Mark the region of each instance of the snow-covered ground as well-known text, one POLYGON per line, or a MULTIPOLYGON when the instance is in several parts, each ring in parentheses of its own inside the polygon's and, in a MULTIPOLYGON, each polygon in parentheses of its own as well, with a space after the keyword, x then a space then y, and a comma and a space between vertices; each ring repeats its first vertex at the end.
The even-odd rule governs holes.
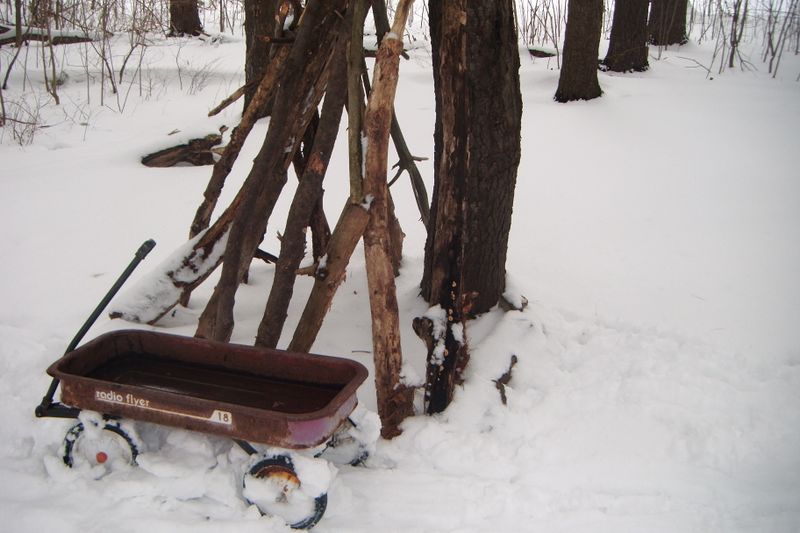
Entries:
MULTIPOLYGON (((523 145, 508 262, 509 288, 531 301, 524 312, 491 311, 468 326, 472 356, 466 384, 444 415, 408 419, 401 437, 380 444, 365 467, 341 467, 330 489, 328 511, 315 532, 703 532, 800 532, 800 179, 797 132, 800 121, 800 60, 786 55, 779 76, 733 70, 709 78, 693 61, 707 62, 711 49, 691 44, 664 53, 644 74, 601 74, 602 99, 565 105, 552 102, 558 75, 553 62, 522 57, 523 145), (504 407, 493 381, 507 370, 512 354, 518 357, 504 407)), ((147 49, 140 76, 100 104, 98 82, 87 83, 79 44, 64 50, 69 77, 59 89, 63 106, 43 105, 41 115, 49 127, 36 131, 33 145, 18 147, 6 126, 0 146, 0 399, 0 513, 3 531, 260 532, 289 530, 280 520, 261 516, 240 498, 244 454, 226 440, 136 423, 145 446, 139 466, 106 474, 63 467, 57 453, 70 422, 34 419, 33 410, 50 382, 44 370, 58 356, 143 240, 153 237, 159 244, 133 278, 140 278, 184 242, 211 168, 149 169, 138 164, 142 154, 237 123, 238 106, 211 120, 205 113, 241 83, 243 40, 228 36, 214 43, 160 39, 147 49)), ((369 312, 362 255, 357 253, 313 351, 370 362, 369 312)), ((417 293, 425 236, 405 178, 393 189, 406 239, 404 266, 398 282, 405 359, 422 376, 426 350, 410 329, 411 319, 427 310, 417 293)), ((432 158, 433 103, 430 54, 423 45, 402 66, 396 109, 414 155, 432 158)), ((254 262, 249 283, 237 293, 235 342, 252 343, 272 277, 272 267, 254 262)), ((157 329, 190 336, 213 286, 211 280, 196 292, 190 306, 164 319, 157 329)), ((334 221, 347 193, 345 153, 340 144, 325 186, 328 217, 334 221)), ((40 69, 30 67, 27 81, 16 68, 4 93, 7 102, 43 103, 40 69)), ((253 131, 220 203, 227 206, 267 131, 264 121, 253 131)), ((289 186, 274 214, 264 247, 275 252, 291 192, 289 186)), ((310 283, 302 279, 286 328, 290 336, 310 283)), ((142 326, 101 318, 87 338, 110 330, 142 326)), ((358 391, 362 405, 375 409, 373 384, 369 381, 358 391)), ((431 161, 420 164, 430 187, 431 161)))

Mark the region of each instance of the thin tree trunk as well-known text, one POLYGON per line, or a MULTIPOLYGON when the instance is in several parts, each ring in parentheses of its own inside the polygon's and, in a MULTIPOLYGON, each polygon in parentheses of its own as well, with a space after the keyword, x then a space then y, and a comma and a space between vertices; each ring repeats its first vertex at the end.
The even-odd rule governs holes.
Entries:
POLYGON ((236 289, 247 270, 257 247, 263 237, 271 212, 286 181, 286 171, 322 96, 328 72, 327 65, 338 38, 342 10, 347 0, 338 0, 329 2, 312 2, 306 8, 295 43, 287 61, 287 67, 275 97, 275 106, 266 139, 242 188, 244 199, 240 210, 230 229, 220 280, 200 318, 196 336, 224 341, 229 341, 233 328, 233 309, 236 289))
POLYGON ((16 30, 15 43, 18 50, 21 46, 23 41, 22 22, 22 0, 15 0, 15 22, 16 30))

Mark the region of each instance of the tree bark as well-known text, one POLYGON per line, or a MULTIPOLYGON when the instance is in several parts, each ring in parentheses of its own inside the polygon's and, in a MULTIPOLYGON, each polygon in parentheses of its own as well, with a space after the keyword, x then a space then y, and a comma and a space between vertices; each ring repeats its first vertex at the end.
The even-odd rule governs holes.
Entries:
POLYGON ((204 31, 200 21, 197 0, 170 0, 170 29, 169 36, 180 36, 187 35, 198 36, 204 31))
MULTIPOLYGON (((270 59, 271 44, 269 38, 273 36, 275 29, 276 0, 244 0, 244 6, 245 18, 244 22, 246 50, 245 69, 244 111, 247 109, 254 96, 257 85, 266 72, 270 59)), ((259 118, 268 115, 270 110, 268 103, 259 111, 259 118)))
POLYGON ((434 306, 440 306, 443 322, 440 335, 430 341, 426 385, 427 410, 431 413, 443 410, 451 401, 454 388, 468 359, 464 326, 466 315, 486 311, 497 303, 505 287, 505 264, 516 176, 520 155, 521 101, 519 85, 519 60, 514 27, 512 2, 478 3, 460 0, 446 3, 431 1, 429 7, 434 65, 434 85, 436 96, 436 123, 434 135, 434 192, 426 245, 425 269, 421 286, 423 297, 434 306))
POLYGON ((340 53, 334 60, 333 72, 329 80, 320 120, 308 159, 289 212, 286 225, 281 242, 281 252, 276 266, 274 279, 264 314, 258 330, 255 345, 276 348, 287 316, 287 311, 293 292, 294 283, 297 269, 304 256, 305 230, 322 194, 322 182, 327 169, 331 154, 338 132, 346 92, 344 56, 340 53))
POLYGON ((517 171, 520 158, 521 98, 519 86, 519 60, 514 33, 512 3, 506 0, 497 4, 473 6, 463 0, 460 7, 444 7, 437 2, 430 2, 431 28, 434 52, 434 80, 437 118, 434 135, 434 193, 426 247, 425 269, 422 282, 422 295, 428 302, 435 303, 449 293, 451 256, 458 255, 451 244, 460 232, 466 258, 475 258, 460 265, 463 290, 469 293, 478 292, 472 312, 483 313, 497 303, 505 288, 505 264, 517 171), (464 17, 466 26, 457 22, 464 17))
POLYGON ((399 315, 391 256, 389 226, 389 201, 387 179, 389 138, 399 67, 399 57, 403 50, 402 34, 412 1, 401 0, 397 8, 392 32, 384 36, 376 56, 373 86, 367 105, 365 117, 365 131, 368 143, 365 158, 364 192, 371 201, 368 224, 364 234, 364 243, 372 325, 373 351, 378 410, 382 423, 381 433, 384 438, 392 438, 400 433, 399 424, 412 413, 413 390, 403 385, 400 378, 402 363, 399 323, 399 315))
POLYGON ((579 100, 589 100, 600 96, 602 92, 597 78, 598 62, 598 50, 602 26, 603 4, 602 0, 569 0, 567 21, 563 51, 563 58, 558 87, 554 97, 557 102, 565 102, 579 100))
POLYGON ((294 154, 323 94, 328 72, 327 65, 339 35, 342 8, 347 0, 312 2, 306 8, 295 43, 287 60, 287 67, 276 94, 272 120, 264 143, 242 188, 243 202, 230 228, 220 280, 199 320, 196 336, 223 341, 229 341, 233 328, 233 309, 236 290, 247 269, 257 247, 263 237, 271 212, 286 181, 286 172, 294 154))
POLYGON ((171 167, 181 163, 187 163, 195 166, 208 165, 213 165, 214 161, 211 149, 222 142, 222 137, 218 134, 210 134, 205 137, 193 139, 187 143, 178 145, 149 154, 140 159, 142 164, 149 167, 171 167))
POLYGON ((604 67, 608 70, 616 72, 644 71, 648 70, 648 49, 647 44, 648 38, 647 23, 649 0, 616 0, 614 11, 608 52, 603 62, 604 67))
POLYGON ((651 44, 658 46, 665 46, 677 44, 683 44, 687 42, 686 27, 686 17, 688 6, 688 0, 652 0, 648 29, 651 44))

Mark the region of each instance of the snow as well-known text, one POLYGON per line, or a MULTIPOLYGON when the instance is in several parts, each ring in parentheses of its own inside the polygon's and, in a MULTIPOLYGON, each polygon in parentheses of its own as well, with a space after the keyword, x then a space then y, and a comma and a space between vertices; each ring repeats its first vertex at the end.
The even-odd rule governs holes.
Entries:
POLYGON ((159 265, 111 302, 109 311, 119 315, 122 319, 139 323, 149 323, 170 309, 179 300, 182 290, 177 284, 190 284, 203 276, 218 263, 224 253, 228 238, 228 231, 216 242, 207 257, 203 248, 193 250, 194 245, 201 240, 207 230, 203 230, 196 236, 177 248, 159 265))
MULTIPOLYGON (((446 413, 407 419, 400 438, 378 442, 365 467, 308 467, 309 491, 330 481, 327 511, 315 532, 622 532, 787 533, 800 531, 800 246, 800 176, 797 171, 798 57, 784 54, 780 75, 732 70, 710 77, 692 61, 708 64, 713 42, 667 50, 642 74, 601 73, 602 99, 563 105, 552 102, 558 76, 554 60, 532 60, 522 49, 523 145, 508 260, 508 301, 530 303, 521 311, 494 310, 467 324, 465 333, 471 353, 465 384, 446 413), (503 406, 494 381, 508 370, 512 355, 517 357, 503 406)), ((0 244, 5 252, 0 272, 0 387, 4 416, 0 441, 0 503, 4 531, 241 532, 290 531, 280 518, 264 517, 242 499, 242 477, 251 459, 227 439, 129 421, 142 445, 137 467, 98 471, 64 468, 59 453, 64 435, 74 421, 35 418, 32 412, 51 380, 45 373, 146 237, 159 242, 125 288, 132 294, 182 246, 210 174, 210 167, 144 168, 138 160, 177 128, 189 138, 237 124, 238 105, 209 120, 205 113, 242 83, 243 41, 231 37, 214 42, 156 39, 144 55, 142 85, 130 79, 128 103, 100 105, 98 85, 90 85, 91 103, 80 57, 72 58, 60 108, 46 102, 40 73, 32 69, 24 91, 21 71, 15 67, 3 96, 7 109, 27 98, 50 127, 36 131, 31 145, 18 146, 7 125, 0 133, 0 244), (203 88, 188 82, 204 65, 213 65, 203 88)), ((411 330, 411 319, 431 312, 418 295, 425 238, 408 181, 402 178, 391 190, 406 237, 404 263, 397 284, 406 382, 420 383, 427 350, 411 330)), ((363 256, 356 252, 313 351, 353 358, 371 367, 368 298, 363 256)), ((412 153, 430 158, 418 163, 431 191, 433 110, 430 51, 419 45, 402 64, 396 108, 412 153)), ((233 341, 252 344, 272 279, 273 267, 254 261, 248 283, 237 292, 233 341)), ((153 329, 191 336, 216 279, 213 275, 194 295, 188 308, 177 308, 153 329)), ((349 194, 345 142, 334 151, 325 195, 328 218, 335 218, 349 194)), ((266 130, 267 120, 256 125, 219 201, 219 214, 246 176, 266 130)), ((298 280, 281 347, 287 344, 314 280, 298 280)), ((287 185, 262 246, 274 252, 292 191, 287 185)), ((132 324, 102 317, 86 338, 132 324)), ((374 386, 369 379, 358 392, 362 407, 375 411, 374 386)), ((361 432, 376 435, 375 415, 361 412, 361 432)))

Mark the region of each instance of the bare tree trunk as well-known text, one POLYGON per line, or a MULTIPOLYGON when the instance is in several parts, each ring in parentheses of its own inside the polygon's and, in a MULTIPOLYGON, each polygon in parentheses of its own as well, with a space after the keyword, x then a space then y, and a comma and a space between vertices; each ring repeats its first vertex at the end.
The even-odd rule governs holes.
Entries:
POLYGON ((433 337, 433 324, 424 325, 424 320, 417 320, 417 330, 429 345, 426 395, 428 412, 440 412, 450 403, 454 388, 468 359, 464 323, 467 315, 486 311, 496 304, 505 287, 505 263, 517 169, 520 156, 521 99, 518 74, 519 62, 511 0, 489 3, 473 3, 462 0, 444 3, 433 1, 428 3, 434 59, 434 82, 436 95, 435 162, 435 182, 422 285, 422 296, 434 306, 440 306, 442 325, 438 337, 433 337))
POLYGON ((565 102, 579 100, 589 100, 601 96, 602 92, 597 78, 598 62, 598 50, 602 27, 603 7, 603 0, 569 0, 567 21, 563 53, 563 58, 558 87, 554 97, 557 102, 565 102))
MULTIPOLYGON (((271 44, 269 40, 274 34, 276 9, 276 0, 244 0, 244 7, 245 18, 244 23, 246 48, 244 109, 246 110, 255 94, 255 90, 260 80, 264 75, 270 60, 271 44)), ((265 105, 260 111, 259 117, 269 115, 269 106, 265 105)))
POLYGON ((170 0, 170 36, 180 36, 187 35, 198 36, 204 31, 200 21, 197 0, 170 0))
POLYGON ((271 212, 286 181, 286 171, 322 96, 328 72, 327 65, 339 34, 341 15, 346 0, 328 2, 311 2, 305 10, 296 41, 287 60, 287 68, 276 94, 272 120, 264 143, 242 188, 243 200, 229 233, 220 280, 200 318, 196 336, 228 342, 233 329, 233 309, 235 293, 264 234, 271 212), (310 95, 304 99, 298 95, 310 95))
POLYGON ((401 0, 397 8, 392 32, 384 36, 376 56, 373 89, 368 100, 365 118, 365 130, 368 143, 365 160, 364 190, 371 202, 367 227, 364 236, 364 242, 372 324, 373 350, 378 409, 382 424, 381 434, 386 439, 400 434, 399 424, 412 412, 413 390, 403 385, 400 379, 402 360, 400 341, 399 316, 390 247, 389 220, 389 201, 387 179, 389 138, 399 67, 399 57, 403 50, 402 34, 412 1, 401 0))
POLYGON ((615 4, 608 52, 603 62, 606 69, 615 72, 644 71, 648 69, 647 22, 649 0, 616 0, 615 4))
POLYGON ((651 44, 658 46, 665 46, 677 44, 683 44, 687 42, 686 27, 686 17, 688 6, 688 0, 652 0, 648 28, 651 44))
POLYGON ((22 22, 22 0, 15 0, 15 16, 16 36, 16 40, 15 42, 18 49, 21 47, 23 41, 22 22))

